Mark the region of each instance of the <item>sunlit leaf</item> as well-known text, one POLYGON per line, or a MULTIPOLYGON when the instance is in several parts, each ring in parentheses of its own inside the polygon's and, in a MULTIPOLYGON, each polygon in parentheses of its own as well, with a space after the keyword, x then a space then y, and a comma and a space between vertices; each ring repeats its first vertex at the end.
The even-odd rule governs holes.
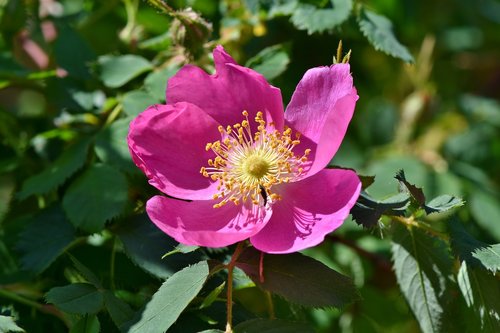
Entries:
POLYGON ((127 140, 127 136, 129 128, 130 118, 124 118, 116 121, 112 124, 104 129, 97 135, 94 148, 97 155, 102 162, 108 165, 112 165, 126 172, 137 172, 139 169, 134 165, 128 147, 127 140))
POLYGON ((430 201, 430 202, 426 204, 424 208, 427 214, 435 213, 439 213, 448 211, 454 208, 462 206, 465 202, 461 199, 450 195, 442 195, 435 198, 430 201))
POLYGON ((138 76, 152 69, 151 63, 146 59, 140 56, 134 55, 129 55, 113 56, 107 55, 105 56, 101 56, 98 61, 100 66, 100 78, 107 87, 114 88, 120 87, 127 83, 138 76))
POLYGON ((259 53, 247 61, 246 66, 252 68, 263 75, 268 80, 272 80, 280 75, 287 69, 290 59, 288 54, 282 45, 273 45, 275 46, 268 47, 259 52, 259 53))
POLYGON ((51 289, 46 295, 47 302, 53 304, 65 312, 79 314, 95 314, 103 307, 104 299, 102 293, 97 290, 93 285, 86 283, 76 283, 61 287, 56 287, 51 289))
POLYGON ((413 63, 414 59, 405 46, 404 46, 394 37, 392 22, 384 16, 375 13, 369 10, 363 9, 360 12, 358 19, 359 26, 361 31, 368 40, 374 47, 374 48, 394 57, 399 58, 406 62, 413 63))
POLYGON ((153 296, 151 300, 146 306, 138 321, 130 327, 129 333, 140 333, 144 332, 153 333, 163 333, 175 322, 183 310, 200 291, 207 279, 209 272, 209 267, 205 260, 194 265, 187 267, 171 276, 160 288, 153 296))
POLYGON ((123 95, 123 108, 126 114, 130 116, 136 116, 150 106, 160 102, 161 99, 156 100, 151 94, 146 91, 142 90, 133 90, 128 92, 123 95))
POLYGON ((12 317, 8 316, 0 315, 0 332, 4 333, 17 332, 25 332, 24 329, 20 328, 16 323, 12 317))
POLYGON ((441 331, 444 310, 441 301, 447 287, 447 277, 451 272, 451 261, 446 246, 443 242, 428 235, 417 229, 408 229, 396 224, 396 230, 393 237, 392 254, 396 276, 401 290, 418 321, 423 333, 436 333, 441 331))
POLYGON ((146 78, 144 82, 144 87, 149 94, 162 103, 165 99, 166 95, 166 90, 167 82, 172 76, 176 74, 180 67, 174 66, 170 66, 160 70, 150 73, 146 78))
POLYGON ((481 332, 488 333, 495 333, 500 331, 500 285, 497 278, 490 273, 482 270, 469 267, 465 261, 461 265, 457 278, 460 289, 468 307, 473 308, 476 313, 481 319, 481 332))
POLYGON ((319 8, 310 4, 299 3, 297 7, 293 11, 291 18, 291 22, 300 30, 307 30, 308 34, 312 34, 317 32, 321 32, 332 29, 346 21, 350 14, 353 6, 352 0, 329 0, 334 8, 319 8))
POLYGON ((298 253, 274 255, 270 254, 264 254, 263 261, 263 277, 259 273, 261 252, 249 247, 238 259, 236 265, 241 269, 261 288, 277 294, 292 302, 306 306, 323 307, 342 307, 359 298, 358 293, 351 279, 339 273, 316 260, 298 253))

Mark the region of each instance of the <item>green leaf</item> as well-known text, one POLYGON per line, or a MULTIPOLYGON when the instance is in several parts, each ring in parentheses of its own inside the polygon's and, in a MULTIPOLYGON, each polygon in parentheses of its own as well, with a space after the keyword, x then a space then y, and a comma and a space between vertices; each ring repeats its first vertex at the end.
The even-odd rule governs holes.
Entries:
POLYGON ((347 20, 351 12, 353 5, 352 0, 330 0, 333 8, 322 9, 310 4, 301 4, 300 2, 294 10, 291 17, 291 21, 299 30, 307 30, 308 34, 330 30, 347 20))
POLYGON ((57 64, 62 68, 67 71, 70 76, 82 79, 89 79, 90 77, 89 65, 94 61, 95 55, 93 51, 79 34, 65 22, 58 20, 56 21, 57 33, 58 35, 54 42, 54 53, 57 64))
POLYGON ((161 51, 165 50, 169 48, 171 43, 171 35, 169 31, 166 32, 162 34, 140 42, 138 43, 138 47, 141 49, 156 51, 161 51))
POLYGON ((386 17, 365 9, 361 9, 358 19, 358 22, 360 29, 363 34, 374 47, 374 48, 394 57, 399 58, 408 63, 413 63, 414 59, 405 46, 404 46, 398 41, 394 35, 391 22, 386 17))
POLYGON ((307 325, 303 323, 298 323, 288 322, 283 320, 277 319, 253 319, 241 323, 234 327, 234 333, 311 333, 315 332, 312 328, 307 325))
POLYGON ((74 265, 77 270, 82 274, 84 278, 96 288, 99 289, 103 289, 103 287, 100 281, 94 273, 87 267, 73 256, 69 254, 70 258, 74 265))
POLYGON ((500 103, 494 99, 487 98, 479 96, 469 95, 471 94, 464 94, 460 99, 460 105, 467 115, 471 116, 475 121, 482 122, 487 122, 496 126, 500 126, 500 103))
POLYGON ((274 255, 264 253, 263 264, 263 282, 259 275, 260 257, 262 253, 252 248, 247 248, 237 260, 236 266, 243 270, 252 280, 255 284, 264 289, 280 295, 290 301, 301 305, 319 307, 326 307, 330 306, 341 307, 357 299, 359 295, 351 279, 331 269, 322 263, 314 259, 298 253, 274 255))
POLYGON ((127 140, 127 136, 129 128, 130 118, 124 118, 116 121, 109 126, 105 128, 96 136, 96 140, 94 148, 97 155, 102 162, 109 165, 115 166, 125 172, 135 172, 140 171, 133 162, 128 147, 127 140))
POLYGON ((46 269, 64 250, 75 238, 75 232, 74 228, 67 220, 59 206, 55 206, 44 211, 35 217, 34 221, 25 227, 19 238, 17 245, 17 249, 22 253, 21 262, 23 268, 29 270, 40 273, 46 269))
POLYGON ((449 195, 442 195, 433 199, 428 203, 424 207, 427 214, 436 213, 440 213, 448 211, 454 208, 462 206, 465 202, 460 198, 449 195))
POLYGON ((405 174, 403 169, 402 169, 397 172, 397 173, 395 177, 400 183, 400 187, 407 191, 410 195, 413 200, 417 203, 419 207, 423 207, 425 204, 426 199, 422 189, 410 183, 406 180, 405 174))
POLYGON ((151 300, 146 306, 138 322, 133 325, 128 332, 131 333, 140 333, 144 332, 153 333, 163 333, 175 322, 184 309, 200 291, 209 276, 209 267, 207 261, 203 261, 183 269, 170 277, 159 289, 153 296, 151 300))
POLYGON ((115 324, 119 328, 123 331, 125 326, 129 321, 133 319, 134 315, 134 312, 129 305, 120 299, 115 296, 111 291, 107 290, 103 291, 104 300, 104 304, 110 316, 115 324))
POLYGON ((147 92, 143 90, 133 90, 123 95, 123 99, 122 101, 124 110, 127 115, 135 117, 146 109, 150 106, 160 102, 160 99, 157 100, 147 92))
POLYGON ((451 272, 451 260, 446 245, 440 240, 432 237, 417 229, 407 229, 397 223, 391 250, 394 263, 394 268, 399 285, 423 332, 427 333, 431 332, 435 333, 440 332, 442 325, 443 307, 440 302, 446 291, 447 277, 451 272))
POLYGON ((251 68, 260 73, 269 81, 279 76, 287 69, 290 59, 288 54, 283 46, 284 45, 276 45, 269 47, 265 48, 256 55, 247 61, 245 66, 251 68))
POLYGON ((98 318, 94 315, 86 315, 77 321, 74 326, 73 326, 69 332, 70 333, 99 333, 101 328, 100 325, 98 318))
POLYGON ((0 332, 4 333, 15 332, 25 332, 24 329, 20 328, 16 323, 12 317, 8 316, 0 315, 0 332))
POLYGON ((498 226, 498 221, 500 221, 500 200, 493 195, 491 195, 484 191, 480 190, 476 190, 470 195, 469 204, 470 210, 478 224, 484 229, 498 242, 500 241, 500 229, 498 226))
POLYGON ((88 232, 98 232, 102 230, 106 221, 120 214, 126 204, 128 188, 125 176, 117 170, 109 166, 100 164, 96 164, 92 166, 74 182, 70 186, 65 194, 62 204, 67 216, 74 225, 88 232))
POLYGON ((468 265, 474 268, 485 268, 495 273, 500 270, 500 244, 489 245, 472 237, 465 229, 460 222, 455 219, 452 219, 449 224, 451 239, 451 245, 453 250, 459 257, 463 261, 467 262, 468 265))
POLYGON ((406 193, 400 193, 380 201, 378 201, 363 191, 360 195, 355 205, 351 210, 352 216, 356 223, 365 227, 370 228, 375 226, 382 215, 383 214, 398 215, 402 215, 410 202, 410 196, 406 193))
POLYGON ((76 283, 61 287, 56 287, 51 289, 46 295, 46 300, 65 312, 77 314, 95 314, 101 310, 104 301, 102 293, 97 290, 95 286, 87 283, 76 283))
POLYGON ((27 179, 23 184, 21 191, 17 194, 18 198, 22 200, 34 194, 44 194, 62 185, 66 180, 83 166, 87 158, 88 150, 91 140, 89 139, 84 139, 66 149, 54 163, 49 167, 45 169, 40 173, 27 179))
POLYGON ((490 245, 484 248, 476 250, 472 255, 472 256, 480 261, 486 268, 494 273, 500 270, 500 244, 493 244, 495 245, 490 245))
POLYGON ((170 66, 160 70, 150 73, 146 78, 144 82, 144 87, 148 93, 156 99, 161 102, 165 101, 166 93, 167 82, 170 78, 176 74, 179 69, 179 66, 170 66))
POLYGON ((150 62, 145 58, 135 55, 128 55, 114 56, 107 55, 99 57, 98 61, 101 69, 100 76, 101 79, 106 86, 112 88, 118 88, 145 72, 149 71, 153 68, 150 62))
POLYGON ((164 279, 169 277, 176 272, 183 268, 200 260, 200 256, 196 254, 172 255, 162 260, 162 256, 167 252, 176 248, 177 242, 165 234, 152 223, 145 213, 133 218, 122 224, 124 226, 116 231, 117 234, 124 246, 125 252, 135 264, 156 277, 164 279))
POLYGON ((493 333, 500 332, 500 285, 497 278, 490 273, 481 270, 468 267, 467 262, 463 261, 458 274, 457 279, 460 289, 468 307, 473 309, 480 318, 481 322, 481 332, 486 333, 493 333))
POLYGON ((217 287, 208 294, 205 298, 202 303, 199 307, 201 309, 209 307, 218 297, 221 294, 225 287, 225 282, 223 282, 217 287))

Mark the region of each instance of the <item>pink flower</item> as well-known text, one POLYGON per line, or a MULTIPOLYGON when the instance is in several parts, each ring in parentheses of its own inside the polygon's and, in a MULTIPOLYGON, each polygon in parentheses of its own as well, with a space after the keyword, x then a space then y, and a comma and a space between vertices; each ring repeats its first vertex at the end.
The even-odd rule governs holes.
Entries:
POLYGON ((342 224, 358 197, 362 185, 354 171, 339 169, 324 169, 338 149, 352 117, 358 96, 353 84, 349 64, 340 64, 308 70, 298 85, 284 114, 280 90, 268 84, 263 76, 252 70, 238 65, 219 45, 213 52, 216 73, 211 76, 196 66, 186 65, 168 82, 166 96, 167 104, 151 106, 130 123, 128 142, 134 162, 148 176, 150 184, 172 197, 156 195, 147 202, 146 210, 152 221, 163 231, 181 243, 211 247, 222 247, 247 239, 259 250, 270 253, 289 253, 317 245, 331 232, 342 224))

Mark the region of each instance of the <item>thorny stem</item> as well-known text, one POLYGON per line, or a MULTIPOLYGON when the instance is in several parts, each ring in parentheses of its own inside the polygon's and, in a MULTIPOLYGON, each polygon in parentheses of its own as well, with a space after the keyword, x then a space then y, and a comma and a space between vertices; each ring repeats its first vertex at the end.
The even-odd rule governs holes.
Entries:
POLYGON ((115 284, 115 270, 116 256, 117 242, 115 237, 113 240, 113 242, 111 255, 110 262, 110 282, 111 290, 115 291, 114 290, 116 289, 115 284))
POLYGON ((230 262, 226 266, 228 271, 227 294, 227 320, 226 329, 225 333, 233 333, 232 326, 232 308, 233 304, 232 299, 233 275, 233 270, 237 260, 244 248, 244 242, 239 242, 232 256, 230 262))

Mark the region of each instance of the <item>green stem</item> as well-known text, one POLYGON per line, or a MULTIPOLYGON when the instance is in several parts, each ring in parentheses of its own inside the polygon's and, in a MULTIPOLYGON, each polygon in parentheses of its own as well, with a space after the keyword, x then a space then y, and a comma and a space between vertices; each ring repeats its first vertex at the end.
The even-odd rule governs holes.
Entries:
POLYGON ((116 290, 115 289, 115 273, 116 253, 116 246, 117 248, 116 242, 117 244, 116 238, 114 238, 113 241, 111 256, 110 263, 110 286, 112 291, 116 290))
POLYGON ((227 295, 227 320, 226 329, 225 333, 232 333, 232 309, 233 303, 232 299, 233 283, 233 272, 236 261, 240 255, 244 248, 244 242, 239 242, 233 254, 229 263, 226 267, 228 271, 227 295))
POLYGON ((58 318, 65 323, 68 327, 69 323, 67 319, 58 309, 51 305, 41 304, 37 302, 17 294, 14 292, 4 289, 0 289, 0 297, 6 298, 18 303, 28 306, 37 310, 44 313, 52 315, 58 318))

